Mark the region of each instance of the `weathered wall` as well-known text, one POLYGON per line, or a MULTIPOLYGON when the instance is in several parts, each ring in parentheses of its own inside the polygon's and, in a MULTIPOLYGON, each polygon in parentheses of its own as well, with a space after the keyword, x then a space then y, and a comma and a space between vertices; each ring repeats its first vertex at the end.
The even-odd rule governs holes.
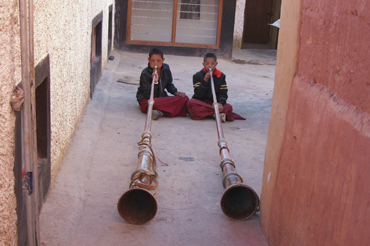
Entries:
MULTIPOLYGON (((35 65, 49 53, 50 59, 50 86, 51 108, 51 152, 52 178, 56 175, 57 171, 67 149, 75 128, 83 114, 85 106, 89 100, 90 82, 91 20, 103 10, 102 60, 104 66, 107 62, 109 5, 113 4, 114 0, 75 1, 71 0, 59 1, 37 0, 33 2, 35 7, 35 65)), ((0 0, 0 37, 1 47, 0 52, 1 56, 0 65, 0 140, 0 189, 0 242, 4 245, 17 245, 16 206, 16 201, 14 193, 14 175, 13 171, 14 165, 14 137, 15 117, 9 103, 13 89, 21 81, 20 58, 19 10, 18 1, 14 0, 0 0)))
POLYGON ((39 0, 35 2, 35 60, 37 61, 49 54, 50 58, 50 71, 51 83, 50 87, 51 107, 51 147, 52 179, 56 174, 60 164, 68 147, 69 142, 77 124, 81 117, 85 106, 90 96, 90 64, 92 19, 103 10, 103 22, 102 49, 103 67, 107 63, 108 27, 108 5, 113 4, 113 0, 97 1, 77 1, 69 0, 60 2, 58 1, 39 0))
MULTIPOLYGON (((370 223, 370 96, 369 69, 370 64, 368 48, 370 15, 370 4, 364 1, 353 0, 347 1, 323 1, 301 0, 300 17, 301 26, 298 32, 292 29, 291 33, 301 33, 298 37, 299 50, 278 50, 281 56, 296 54, 298 56, 295 77, 287 82, 291 87, 277 89, 277 96, 289 91, 289 101, 285 118, 272 117, 268 142, 266 154, 262 196, 261 220, 263 230, 271 245, 370 245, 370 237, 368 230, 370 223), (272 129, 280 130, 284 127, 283 133, 273 133, 272 129)), ((284 23, 293 17, 296 9, 282 17, 281 39, 283 35, 284 23)), ((277 65, 277 78, 288 69, 279 70, 277 65)), ((273 109, 272 116, 282 110, 277 106, 273 109)), ((291 5, 295 1, 285 0, 282 5, 291 5)))
POLYGON ((242 45, 242 41, 244 24, 244 18, 245 4, 246 0, 237 0, 236 5, 235 20, 234 29, 233 44, 233 48, 236 49, 241 49, 242 45))
POLYGON ((370 113, 370 96, 369 68, 370 62, 368 48, 369 48, 370 28, 370 4, 366 1, 355 0, 345 1, 336 1, 334 5, 332 1, 326 1, 318 2, 310 0, 304 0, 302 7, 302 34, 300 39, 301 45, 299 56, 301 57, 298 68, 298 74, 304 80, 314 83, 318 83, 328 88, 333 94, 337 94, 347 102, 365 113, 370 113))
POLYGON ((0 225, 0 245, 17 245, 17 240, 16 233, 17 229, 16 224, 17 219, 16 212, 16 200, 14 192, 14 175, 13 171, 14 161, 13 155, 14 147, 14 131, 15 117, 12 111, 9 101, 15 84, 20 81, 20 75, 18 69, 17 63, 20 64, 19 45, 18 8, 18 1, 0 0, 0 41, 1 45, 0 52, 0 137, 0 225))

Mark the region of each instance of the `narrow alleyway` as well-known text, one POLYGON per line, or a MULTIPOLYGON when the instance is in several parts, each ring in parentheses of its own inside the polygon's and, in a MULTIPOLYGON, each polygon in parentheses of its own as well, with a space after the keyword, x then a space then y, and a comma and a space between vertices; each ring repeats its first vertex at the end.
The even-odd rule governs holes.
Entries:
MULTIPOLYGON (((194 121, 189 118, 162 118, 152 123, 152 144, 157 160, 157 167, 159 186, 155 193, 159 209, 154 219, 145 225, 132 225, 125 222, 118 213, 116 206, 119 198, 128 189, 131 174, 137 167, 138 142, 144 129, 146 116, 140 112, 135 96, 141 71, 147 64, 147 54, 143 54, 113 51, 114 60, 109 61, 95 90, 94 98, 89 102, 84 116, 76 131, 47 199, 42 209, 40 220, 42 245, 48 246, 59 245, 77 246, 88 245, 125 245, 129 246, 144 245, 156 246, 211 245, 224 245, 263 246, 267 244, 259 226, 259 212, 246 221, 233 221, 224 215, 220 206, 220 201, 223 191, 216 124, 213 119, 194 121)), ((274 79, 276 50, 238 50, 234 52, 235 61, 219 59, 218 68, 225 73, 229 89, 229 103, 234 106, 234 111, 247 119, 243 121, 239 120, 223 123, 223 130, 237 171, 244 179, 244 183, 250 186, 261 196, 263 166, 274 79)), ((176 88, 191 97, 193 93, 192 75, 202 68, 202 57, 165 56, 165 63, 170 64, 176 88)))

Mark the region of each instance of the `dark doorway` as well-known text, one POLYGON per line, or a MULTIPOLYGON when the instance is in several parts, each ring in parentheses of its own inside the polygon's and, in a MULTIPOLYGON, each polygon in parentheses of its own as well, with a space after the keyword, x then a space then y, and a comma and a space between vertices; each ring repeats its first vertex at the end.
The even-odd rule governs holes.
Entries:
POLYGON ((269 24, 271 23, 273 14, 273 0, 246 0, 245 10, 244 17, 244 22, 243 43, 242 48, 270 48, 268 47, 270 40, 270 30, 271 26, 269 24))
POLYGON ((47 193, 49 189, 51 178, 51 169, 50 146, 50 88, 49 77, 45 77, 41 82, 36 88, 36 107, 37 141, 37 151, 38 173, 38 177, 39 203, 39 212, 41 209, 42 205, 45 200, 47 193))
POLYGON ((102 70, 102 24, 103 12, 102 12, 96 16, 92 21, 91 47, 91 61, 90 82, 90 95, 92 99, 94 92, 94 91, 97 84, 101 76, 102 70))
POLYGON ((36 88, 35 92, 36 110, 36 128, 37 150, 38 178, 38 193, 39 195, 38 208, 40 212, 42 205, 45 200, 50 186, 51 178, 51 134, 50 111, 50 67, 49 56, 46 56, 43 60, 38 63, 35 68, 35 80, 36 88))
POLYGON ((113 27, 113 5, 110 5, 109 8, 108 29, 108 57, 109 59, 112 49, 112 39, 113 29, 112 31, 113 27))

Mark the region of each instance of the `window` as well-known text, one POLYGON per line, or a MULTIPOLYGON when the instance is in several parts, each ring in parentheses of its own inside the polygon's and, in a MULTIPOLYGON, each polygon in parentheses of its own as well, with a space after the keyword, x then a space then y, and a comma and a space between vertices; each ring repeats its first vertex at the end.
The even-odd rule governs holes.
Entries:
POLYGON ((136 44, 156 44, 172 46, 194 46, 201 47, 218 48, 222 14, 221 12, 223 0, 129 0, 128 13, 128 32, 127 43, 136 44))
POLYGON ((187 19, 200 20, 200 0, 181 0, 180 17, 180 19, 187 19))

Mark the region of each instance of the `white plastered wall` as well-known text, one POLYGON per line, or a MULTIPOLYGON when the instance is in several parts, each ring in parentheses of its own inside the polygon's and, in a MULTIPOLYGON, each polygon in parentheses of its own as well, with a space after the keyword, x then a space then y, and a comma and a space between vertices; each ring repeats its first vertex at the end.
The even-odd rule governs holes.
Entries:
POLYGON ((18 23, 18 1, 0 0, 0 90, 0 178, 0 244, 5 245, 17 245, 17 230, 16 223, 17 219, 16 210, 16 200, 14 192, 14 160, 13 156, 14 148, 14 134, 15 116, 10 105, 10 98, 15 85, 20 81, 19 65, 20 63, 19 28, 18 23))
POLYGON ((91 44, 92 19, 103 10, 102 55, 102 62, 103 68, 107 62, 108 30, 109 5, 113 4, 113 0, 97 1, 82 1, 66 0, 62 2, 58 1, 38 0, 35 7, 35 60, 37 61, 44 58, 48 53, 50 57, 50 70, 51 120, 51 147, 52 179, 56 174, 60 164, 68 147, 69 142, 77 124, 81 118, 84 109, 90 97, 90 66, 91 44))
POLYGON ((235 21, 234 26, 233 49, 241 49, 242 45, 243 32, 244 26, 244 16, 245 6, 246 0, 237 0, 236 5, 235 21))
MULTIPOLYGON (((109 6, 113 4, 115 0, 66 0, 62 1, 34 0, 34 23, 35 65, 49 54, 50 60, 51 145, 52 181, 55 176, 73 135, 74 131, 82 116, 86 105, 90 98, 90 63, 92 19, 103 10, 102 43, 102 67, 107 64, 109 6)), ((18 0, 0 0, 0 40, 1 44, 0 55, 0 125, 0 222, 0 242, 5 245, 17 245, 17 229, 16 200, 14 192, 14 138, 15 116, 10 106, 10 98, 15 87, 21 80, 19 13, 18 0)))

